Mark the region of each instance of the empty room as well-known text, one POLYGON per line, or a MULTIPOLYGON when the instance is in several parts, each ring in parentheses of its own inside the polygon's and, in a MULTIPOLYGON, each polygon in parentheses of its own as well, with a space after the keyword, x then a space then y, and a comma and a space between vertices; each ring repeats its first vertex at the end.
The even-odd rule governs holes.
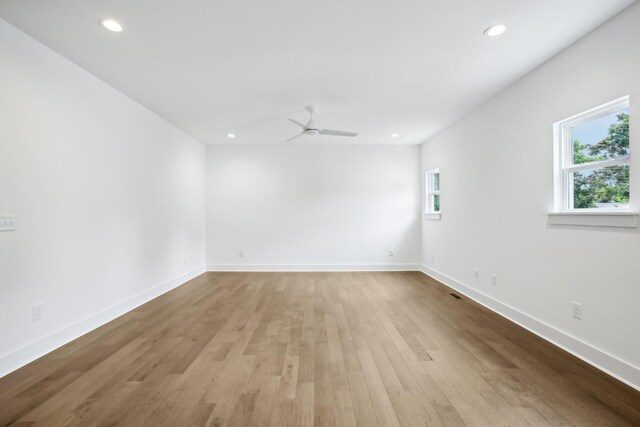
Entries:
POLYGON ((0 0, 0 426, 490 426, 640 426, 640 89, 640 3, 635 0, 429 0, 416 1, 310 0, 131 1, 117 0, 0 0))

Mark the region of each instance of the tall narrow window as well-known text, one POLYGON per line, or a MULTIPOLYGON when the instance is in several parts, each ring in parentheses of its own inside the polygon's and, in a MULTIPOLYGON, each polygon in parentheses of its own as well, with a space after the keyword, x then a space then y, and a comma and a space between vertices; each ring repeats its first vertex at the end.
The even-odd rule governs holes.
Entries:
POLYGON ((427 196, 427 206, 426 213, 431 214, 440 214, 440 174, 439 169, 434 169, 427 172, 426 180, 427 196))
POLYGON ((630 160, 629 141, 629 98, 625 97, 554 124, 555 164, 555 212, 590 211, 628 211, 630 198, 629 185, 630 160))

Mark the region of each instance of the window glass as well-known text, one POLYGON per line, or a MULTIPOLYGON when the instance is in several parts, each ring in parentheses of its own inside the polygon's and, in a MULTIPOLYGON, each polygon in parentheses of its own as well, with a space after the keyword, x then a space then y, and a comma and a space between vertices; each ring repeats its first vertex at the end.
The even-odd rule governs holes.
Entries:
POLYGON ((435 212, 439 212, 440 210, 440 196, 439 194, 435 194, 433 197, 433 211, 435 212))
POLYGON ((436 191, 440 191, 440 178, 439 173, 435 172, 437 173, 433 173, 433 190, 436 191))
POLYGON ((629 210, 630 206, 629 176, 630 172, 630 148, 629 120, 630 110, 629 97, 626 96, 554 124, 555 169, 554 174, 554 211, 561 212, 580 210, 629 210))
POLYGON ((629 154, 629 109, 628 107, 618 112, 605 115, 578 125, 571 128, 571 138, 573 145, 573 164, 579 164, 610 159, 625 156, 629 154))
POLYGON ((435 169, 431 170, 426 173, 426 205, 425 209, 426 213, 440 213, 440 178, 439 169, 435 169))
POLYGON ((618 165, 614 166, 578 171, 573 173, 573 205, 574 209, 617 209, 629 207, 629 165, 618 165))

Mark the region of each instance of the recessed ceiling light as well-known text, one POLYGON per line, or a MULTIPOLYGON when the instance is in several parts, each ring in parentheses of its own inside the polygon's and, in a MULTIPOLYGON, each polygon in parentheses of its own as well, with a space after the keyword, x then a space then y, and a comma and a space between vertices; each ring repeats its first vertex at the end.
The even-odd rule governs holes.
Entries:
POLYGON ((227 134, 227 137, 232 139, 236 137, 236 135, 232 133, 228 133, 230 134, 227 134))
POLYGON ((123 31, 123 28, 121 24, 116 21, 112 19, 104 19, 101 23, 103 27, 113 32, 119 32, 123 31))
POLYGON ((396 138, 400 136, 398 135, 400 134, 395 133, 391 134, 392 139, 393 138, 396 138))
POLYGON ((489 37, 496 37, 504 33, 507 29, 505 25, 503 24, 497 24, 487 28, 484 32, 484 34, 489 37))

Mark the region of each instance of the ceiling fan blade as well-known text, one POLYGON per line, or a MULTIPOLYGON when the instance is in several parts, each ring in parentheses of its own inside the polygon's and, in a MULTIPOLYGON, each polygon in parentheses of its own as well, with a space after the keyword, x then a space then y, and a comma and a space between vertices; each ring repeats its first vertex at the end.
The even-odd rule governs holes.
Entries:
POLYGON ((299 126, 304 130, 307 130, 308 128, 306 126, 295 120, 290 118, 288 118, 288 120, 294 123, 299 126))
POLYGON ((292 137, 287 140, 286 141, 286 142, 290 142, 304 135, 304 131, 303 133, 298 134, 292 137))
POLYGON ((322 129, 319 133, 322 135, 328 135, 341 136, 354 137, 358 135, 358 133, 342 131, 326 129, 322 129))

